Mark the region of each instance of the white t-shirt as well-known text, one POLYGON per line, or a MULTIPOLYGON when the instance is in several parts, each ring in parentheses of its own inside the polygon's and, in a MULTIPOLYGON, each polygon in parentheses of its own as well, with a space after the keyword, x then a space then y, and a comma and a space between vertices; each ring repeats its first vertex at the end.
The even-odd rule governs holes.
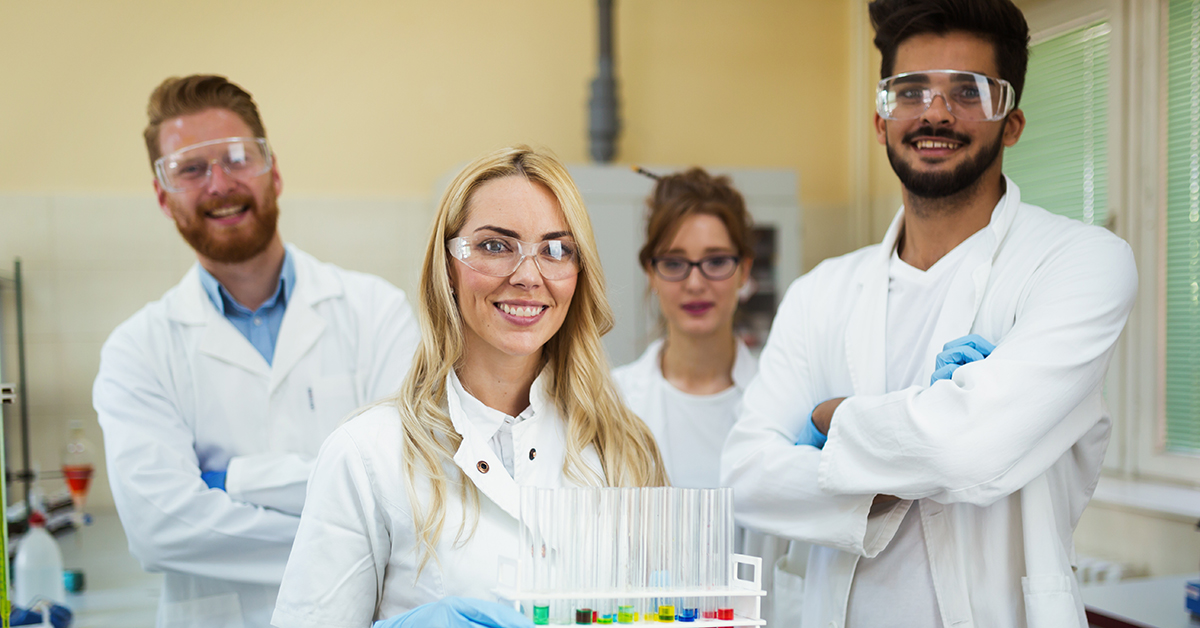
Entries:
MULTIPOLYGON (((939 628, 943 626, 938 608, 920 515, 920 501, 910 507, 889 545, 875 557, 859 559, 850 592, 846 620, 846 628, 885 628, 894 626, 939 628)), ((894 250, 890 261, 885 346, 887 391, 891 392, 915 386, 928 386, 929 365, 926 350, 932 340, 938 317, 956 273, 969 251, 979 241, 978 232, 945 255, 925 272, 906 264, 894 250)))

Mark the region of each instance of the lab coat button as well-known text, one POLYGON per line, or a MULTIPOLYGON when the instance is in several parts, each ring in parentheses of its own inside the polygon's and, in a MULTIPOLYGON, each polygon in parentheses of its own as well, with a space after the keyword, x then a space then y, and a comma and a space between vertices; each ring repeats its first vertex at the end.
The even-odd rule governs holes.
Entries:
POLYGON ((477 468, 480 473, 486 474, 489 470, 489 466, 487 462, 482 460, 477 463, 477 468))
POLYGON ((260 326, 262 323, 262 318, 260 317, 255 317, 253 320, 253 324, 256 326, 260 326))
POLYGON ((529 457, 530 461, 535 459, 537 454, 536 449, 537 448, 531 448, 530 452, 529 453, 529 457))

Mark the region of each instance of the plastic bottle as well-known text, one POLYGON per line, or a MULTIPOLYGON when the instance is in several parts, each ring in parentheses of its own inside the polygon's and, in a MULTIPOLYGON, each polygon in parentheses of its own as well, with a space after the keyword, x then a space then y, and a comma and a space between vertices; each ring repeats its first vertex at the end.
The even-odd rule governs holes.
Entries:
POLYGON ((59 604, 65 604, 66 598, 63 576, 63 560, 60 548, 55 540, 45 529, 45 516, 35 511, 30 517, 30 528, 21 541, 17 551, 14 563, 15 589, 15 602, 18 606, 29 608, 43 598, 59 604))

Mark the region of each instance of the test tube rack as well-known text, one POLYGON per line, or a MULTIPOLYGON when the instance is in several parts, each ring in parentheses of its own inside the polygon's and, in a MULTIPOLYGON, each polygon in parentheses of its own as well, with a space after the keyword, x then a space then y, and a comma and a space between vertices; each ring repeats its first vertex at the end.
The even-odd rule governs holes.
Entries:
POLYGON ((516 560, 501 560, 497 594, 530 617, 535 625, 682 623, 697 626, 727 627, 764 625, 761 619, 761 559, 734 553, 733 493, 730 488, 702 489, 660 487, 588 488, 545 488, 521 487, 516 560), (740 565, 751 566, 752 579, 739 578, 740 565))
MULTIPOLYGON (((766 593, 761 586, 761 558, 733 553, 730 567, 733 574, 730 587, 721 589, 679 589, 632 591, 579 590, 575 591, 545 591, 523 590, 518 586, 517 560, 507 557, 499 557, 499 585, 494 591, 499 600, 512 602, 514 610, 530 615, 534 601, 556 601, 561 600, 588 601, 667 598, 689 598, 728 597, 734 610, 732 619, 697 618, 694 622, 671 621, 690 627, 703 628, 765 626, 766 622, 761 617, 761 602, 766 593), (753 577, 745 579, 739 578, 739 564, 752 567, 753 577)), ((616 625, 642 625, 665 623, 656 618, 647 620, 639 616, 632 622, 612 622, 616 625)), ((593 620, 590 624, 601 623, 593 620)))

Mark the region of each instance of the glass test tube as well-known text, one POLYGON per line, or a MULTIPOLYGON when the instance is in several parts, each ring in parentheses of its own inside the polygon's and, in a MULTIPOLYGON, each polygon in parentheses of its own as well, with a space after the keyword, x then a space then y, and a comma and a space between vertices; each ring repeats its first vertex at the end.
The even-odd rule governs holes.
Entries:
MULTIPOLYGON (((654 550, 657 534, 657 520, 656 516, 659 488, 639 488, 640 528, 638 554, 640 565, 638 575, 638 587, 644 594, 649 592, 657 585, 654 575, 657 568, 655 562, 656 554, 654 550)), ((649 597, 637 599, 638 614, 643 621, 650 622, 657 620, 657 600, 649 597)))
MULTIPOLYGON (((534 586, 534 563, 536 540, 534 531, 536 527, 536 502, 537 488, 530 486, 520 486, 518 510, 519 532, 520 540, 517 569, 517 588, 521 591, 531 591, 534 586)), ((528 618, 533 619, 533 608, 523 606, 522 610, 528 618)))
MULTIPOLYGON (((576 494, 575 512, 576 518, 574 529, 575 533, 575 590, 583 592, 595 591, 597 576, 596 568, 597 546, 597 503, 599 495, 596 489, 582 488, 573 490, 576 494)), ((576 624, 593 624, 593 610, 588 598, 582 597, 576 600, 576 624)))
MULTIPOLYGON (((574 542, 572 526, 573 520, 574 495, 572 489, 558 489, 554 491, 557 556, 557 580, 554 588, 559 593, 571 590, 574 585, 574 570, 572 546, 574 542)), ((554 624, 565 625, 574 624, 573 601, 568 599, 555 599, 551 606, 552 620, 554 624)))
MULTIPOLYGON (((617 562, 616 556, 619 500, 618 496, 619 488, 600 488, 598 492, 596 558, 593 570, 597 574, 596 591, 607 593, 611 593, 617 590, 616 570, 617 562)), ((592 603, 597 615, 597 624, 616 624, 616 602, 611 598, 597 599, 592 603)))
MULTIPOLYGON (((715 489, 719 492, 718 533, 720 537, 718 545, 719 551, 718 579, 722 588, 728 588, 732 585, 733 553, 735 528, 734 524, 732 488, 715 489)), ((716 619, 723 620, 732 620, 734 616, 731 600, 728 596, 720 596, 716 619)))
MULTIPOLYGON (((557 554, 555 547, 550 541, 549 531, 553 530, 555 510, 554 491, 547 489, 536 489, 536 508, 537 516, 535 532, 534 563, 534 591, 547 592, 551 590, 557 573, 555 562, 557 554)), ((533 617, 535 625, 546 625, 550 623, 550 602, 545 599, 535 599, 533 603, 533 617)))
MULTIPOLYGON (((703 489, 700 496, 700 519, 702 556, 702 580, 704 588, 710 591, 717 587, 717 560, 718 550, 716 546, 717 536, 715 523, 716 519, 718 491, 713 489, 703 489)), ((708 620, 716 620, 718 600, 711 595, 704 598, 701 610, 702 618, 708 620)))
MULTIPOLYGON (((667 488, 659 489, 662 495, 659 507, 659 531, 658 535, 660 576, 660 586, 665 593, 672 591, 677 585, 674 570, 677 566, 676 561, 676 504, 678 493, 677 489, 667 488)), ((659 622, 675 622, 675 598, 665 595, 659 602, 658 616, 659 622)))
MULTIPOLYGON (((618 512, 617 529, 615 533, 616 543, 616 551, 614 572, 616 589, 626 593, 636 590, 637 582, 636 574, 638 566, 637 555, 637 545, 640 534, 638 523, 638 488, 625 487, 618 489, 618 512)), ((633 604, 633 598, 618 598, 616 623, 629 624, 634 623, 636 610, 633 604)))
MULTIPOLYGON (((700 566, 699 537, 699 489, 681 489, 678 501, 678 549, 676 559, 677 587, 686 590, 693 590, 699 587, 700 566)), ((680 597, 677 602, 676 619, 681 622, 695 622, 699 617, 699 597, 680 597)))

